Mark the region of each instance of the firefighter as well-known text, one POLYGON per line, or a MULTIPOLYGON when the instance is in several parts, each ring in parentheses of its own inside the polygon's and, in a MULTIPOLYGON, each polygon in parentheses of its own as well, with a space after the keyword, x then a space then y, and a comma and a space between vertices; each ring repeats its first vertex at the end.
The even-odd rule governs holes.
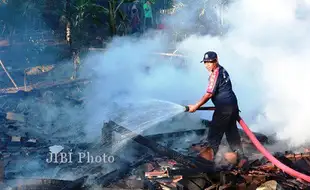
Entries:
MULTIPOLYGON (((204 96, 194 105, 189 105, 189 112, 194 112, 203 105, 211 99, 216 109, 213 115, 212 120, 210 123, 209 131, 206 138, 202 142, 199 146, 200 156, 213 161, 218 150, 222 139, 224 134, 225 134, 230 147, 236 155, 236 163, 246 160, 241 143, 241 138, 237 126, 237 120, 239 115, 239 111, 237 98, 232 88, 232 84, 228 72, 219 63, 217 53, 213 51, 209 51, 204 54, 203 60, 201 62, 211 74, 210 74, 208 87, 204 96)), ((193 145, 193 148, 197 148, 197 145, 193 145)))

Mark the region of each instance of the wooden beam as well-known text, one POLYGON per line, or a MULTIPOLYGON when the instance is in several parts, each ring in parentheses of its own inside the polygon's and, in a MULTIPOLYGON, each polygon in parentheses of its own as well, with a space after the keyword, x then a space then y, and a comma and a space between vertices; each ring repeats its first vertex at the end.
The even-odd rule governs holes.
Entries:
POLYGON ((0 63, 3 69, 11 81, 15 87, 17 90, 18 88, 16 84, 6 69, 4 65, 0 59, 0 63))

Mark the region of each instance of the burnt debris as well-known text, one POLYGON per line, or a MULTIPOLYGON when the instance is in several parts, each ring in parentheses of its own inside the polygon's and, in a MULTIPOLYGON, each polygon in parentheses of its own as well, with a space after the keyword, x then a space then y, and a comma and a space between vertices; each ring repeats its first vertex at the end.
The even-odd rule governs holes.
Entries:
MULTIPOLYGON (((173 189, 184 190, 219 189, 309 189, 309 184, 299 179, 292 178, 276 167, 265 159, 261 157, 245 134, 241 130, 242 141, 250 160, 249 165, 246 169, 237 167, 228 160, 221 152, 216 162, 212 162, 198 157, 189 147, 198 141, 185 141, 181 144, 175 145, 174 141, 193 134, 198 139, 207 133, 209 122, 204 119, 201 123, 205 128, 144 136, 119 125, 113 121, 105 122, 102 128, 102 140, 97 143, 83 143, 71 142, 62 137, 50 138, 34 133, 30 130, 28 125, 29 115, 2 110, 0 117, 2 127, 0 133, 1 148, 0 177, 1 189, 84 189, 173 189), (113 163, 107 164, 98 163, 92 164, 78 163, 78 158, 72 157, 71 163, 65 164, 58 162, 47 162, 46 160, 51 152, 51 147, 56 144, 62 146, 54 160, 61 160, 62 155, 68 155, 68 151, 74 155, 80 152, 91 152, 100 153, 113 152, 113 163), (64 176, 70 174, 71 180, 63 180, 64 176), (113 148, 120 143, 124 143, 120 149, 113 148), (127 156, 125 152, 132 152, 127 156), (53 174, 51 179, 51 170, 53 174)), ((310 168, 310 153, 307 148, 303 153, 285 152, 274 153, 275 157, 288 166, 309 176, 310 168)), ((273 142, 270 138, 262 134, 255 133, 260 142, 267 145, 273 142)), ((224 141, 223 147, 227 147, 224 141)), ((79 101, 78 105, 83 103, 79 101)))

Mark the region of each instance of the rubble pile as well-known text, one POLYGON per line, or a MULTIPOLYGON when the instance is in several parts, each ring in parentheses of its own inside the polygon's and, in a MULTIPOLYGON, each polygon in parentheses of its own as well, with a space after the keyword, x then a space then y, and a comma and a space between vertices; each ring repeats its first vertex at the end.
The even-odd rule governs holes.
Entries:
MULTIPOLYGON (((150 189, 187 189, 191 190, 210 189, 281 189, 310 189, 310 184, 299 179, 295 179, 289 176, 280 170, 268 161, 263 158, 257 158, 257 154, 252 154, 250 158, 250 163, 248 167, 244 168, 237 168, 226 160, 222 160, 215 166, 209 161, 205 160, 201 160, 194 156, 190 156, 190 149, 188 155, 180 154, 174 150, 163 146, 150 139, 158 139, 159 135, 147 137, 148 138, 136 134, 133 140, 141 145, 150 148, 155 154, 151 162, 146 163, 143 167, 144 180, 148 181, 148 185, 153 187, 150 189)), ((275 153, 274 155, 277 159, 294 169, 307 175, 310 175, 310 153, 303 153, 295 154, 291 152, 275 153)), ((103 127, 105 134, 111 134, 108 129, 121 133, 132 133, 127 129, 112 122, 110 122, 103 127)), ((114 188, 129 188, 144 189, 137 186, 124 185, 124 181, 110 186, 114 188)), ((182 131, 177 133, 161 135, 164 137, 173 136, 181 136, 182 131)), ((260 140, 266 142, 267 138, 260 134, 256 134, 260 140)), ((141 179, 141 176, 132 176, 127 179, 141 179)), ((250 143, 243 134, 243 143, 250 143)), ((105 143, 111 139, 105 137, 105 143)), ((190 132, 187 130, 183 135, 190 132)))

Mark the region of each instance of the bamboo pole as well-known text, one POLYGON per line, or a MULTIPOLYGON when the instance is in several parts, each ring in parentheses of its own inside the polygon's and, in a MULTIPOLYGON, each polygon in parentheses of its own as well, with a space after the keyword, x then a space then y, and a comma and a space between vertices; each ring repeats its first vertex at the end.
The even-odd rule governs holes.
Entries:
POLYGON ((9 78, 15 87, 17 90, 18 88, 16 84, 6 69, 2 61, 0 59, 0 63, 3 69, 6 73, 9 78))
MULTIPOLYGON (((165 56, 174 57, 188 57, 186 56, 181 54, 177 54, 175 53, 179 50, 177 49, 172 52, 174 53, 161 53, 155 52, 151 54, 153 54, 165 56)), ((106 49, 104 48, 89 48, 86 50, 95 51, 106 51, 106 49)))
POLYGON ((26 72, 26 68, 24 71, 24 91, 27 91, 27 81, 26 72))

